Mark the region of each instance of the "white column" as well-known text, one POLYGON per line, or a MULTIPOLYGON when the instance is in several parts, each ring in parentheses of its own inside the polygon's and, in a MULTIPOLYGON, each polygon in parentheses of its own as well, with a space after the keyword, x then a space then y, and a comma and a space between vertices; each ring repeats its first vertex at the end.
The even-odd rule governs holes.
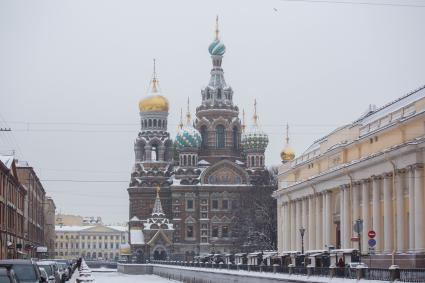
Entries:
POLYGON ((409 166, 408 171, 408 175, 409 197, 409 250, 414 252, 415 248, 415 217, 414 219, 415 213, 415 206, 414 208, 415 202, 414 193, 415 187, 414 170, 413 166, 409 166))
POLYGON ((380 200, 380 184, 381 178, 378 176, 373 176, 372 178, 372 182, 373 204, 372 209, 373 219, 372 217, 373 224, 372 226, 374 231, 376 232, 376 236, 375 238, 377 243, 376 246, 376 251, 381 251, 382 249, 382 242, 384 236, 380 229, 381 225, 381 210, 380 205, 381 207, 380 200))
POLYGON ((296 211, 296 203, 295 201, 291 201, 291 227, 290 236, 291 240, 290 249, 291 251, 296 250, 296 211))
POLYGON ((315 248, 317 249, 321 249, 323 248, 323 244, 321 240, 322 238, 323 215, 321 214, 321 210, 322 194, 316 194, 314 199, 315 203, 315 225, 316 231, 315 240, 315 248))
POLYGON ((360 212, 359 214, 360 208, 360 204, 359 195, 361 183, 357 182, 353 184, 352 191, 352 222, 349 223, 354 223, 356 220, 360 218, 360 212))
POLYGON ((341 248, 345 248, 344 244, 345 226, 344 216, 345 212, 344 205, 344 187, 342 186, 339 187, 340 191, 340 234, 341 244, 341 248))
POLYGON ((362 249, 364 252, 368 251, 368 232, 370 229, 370 223, 369 219, 370 219, 369 207, 370 203, 369 192, 369 187, 370 181, 368 180, 363 180, 362 185, 362 215, 363 223, 362 244, 362 249))
POLYGON ((325 218, 325 223, 324 228, 326 231, 324 238, 325 246, 323 246, 328 248, 328 247, 332 245, 335 246, 335 242, 333 245, 332 243, 333 233, 335 232, 333 229, 334 226, 333 223, 332 200, 332 192, 330 191, 326 191, 324 195, 324 204, 326 213, 325 218))
POLYGON ((311 250, 312 250, 316 249, 315 244, 315 235, 318 223, 316 223, 315 218, 315 210, 314 195, 310 195, 308 199, 309 206, 308 223, 309 228, 308 226, 309 234, 308 232, 309 238, 308 249, 311 250))
POLYGON ((284 244, 283 249, 285 251, 291 250, 290 247, 291 234, 290 219, 290 206, 291 202, 287 202, 284 208, 285 208, 285 216, 283 225, 285 226, 284 240, 284 244))
POLYGON ((397 252, 404 252, 406 248, 405 243, 406 224, 405 218, 404 197, 404 182, 405 170, 398 170, 396 177, 395 187, 396 201, 396 219, 397 227, 396 231, 397 235, 397 252))
POLYGON ((344 227, 343 248, 348 248, 352 245, 350 245, 351 241, 351 228, 352 224, 350 219, 350 192, 348 187, 347 185, 344 189, 343 201, 344 203, 343 209, 344 211, 344 217, 343 221, 344 223, 344 227))
POLYGON ((283 229, 284 229, 282 224, 283 214, 283 206, 281 202, 281 201, 278 200, 277 203, 277 232, 278 248, 278 252, 284 251, 283 250, 283 229))
POLYGON ((307 197, 304 197, 302 200, 302 222, 301 226, 307 230, 305 230, 304 241, 304 250, 307 250, 309 241, 309 235, 310 231, 308 231, 308 225, 307 220, 308 208, 307 201, 308 201, 307 197))
POLYGON ((393 177, 391 173, 384 175, 383 185, 384 203, 384 252, 392 252, 393 248, 393 209, 392 211, 393 206, 392 199, 392 187, 393 177))
POLYGON ((415 193, 414 191, 415 199, 415 251, 420 252, 424 251, 424 212, 423 203, 424 199, 423 176, 423 164, 418 164, 414 166, 415 172, 415 193))
POLYGON ((294 233, 295 237, 296 245, 295 250, 301 251, 301 238, 298 232, 302 225, 301 218, 301 211, 302 209, 301 200, 297 200, 296 203, 296 225, 294 233))
POLYGON ((320 229, 320 233, 318 241, 320 242, 320 246, 319 247, 320 249, 324 249, 326 244, 325 242, 327 229, 326 231, 326 208, 325 204, 326 200, 326 191, 318 195, 318 200, 319 210, 318 214, 320 215, 320 225, 321 225, 320 229))

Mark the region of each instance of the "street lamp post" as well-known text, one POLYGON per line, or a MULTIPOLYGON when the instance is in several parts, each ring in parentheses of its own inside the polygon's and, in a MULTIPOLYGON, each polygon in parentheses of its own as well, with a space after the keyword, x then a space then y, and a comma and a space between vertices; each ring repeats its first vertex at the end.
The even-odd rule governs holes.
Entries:
POLYGON ((303 227, 302 226, 299 230, 301 236, 302 246, 302 254, 304 254, 304 237, 306 229, 303 227))

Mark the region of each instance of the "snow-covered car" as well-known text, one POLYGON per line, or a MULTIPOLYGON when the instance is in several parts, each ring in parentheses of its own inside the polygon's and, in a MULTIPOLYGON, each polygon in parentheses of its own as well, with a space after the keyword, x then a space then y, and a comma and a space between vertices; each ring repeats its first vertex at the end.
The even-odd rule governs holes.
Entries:
POLYGON ((56 283, 55 274, 55 272, 53 266, 47 262, 43 261, 39 262, 37 262, 37 264, 39 268, 41 276, 42 277, 44 277, 44 273, 46 273, 47 276, 45 278, 48 280, 45 282, 52 283, 56 283))
POLYGON ((40 275, 43 280, 43 281, 48 282, 50 281, 48 279, 49 277, 45 268, 43 267, 41 267, 39 266, 40 275))
POLYGON ((348 267, 351 268, 355 269, 356 268, 368 268, 368 267, 365 263, 361 262, 350 262, 349 264, 348 262, 348 267))
POLYGON ((60 276, 57 264, 55 261, 50 261, 45 260, 37 262, 37 265, 40 266, 45 267, 46 271, 47 272, 49 276, 49 281, 51 276, 53 276, 54 280, 53 283, 61 283, 61 276, 60 276), (50 273, 47 267, 49 265, 52 271, 51 273, 50 273))

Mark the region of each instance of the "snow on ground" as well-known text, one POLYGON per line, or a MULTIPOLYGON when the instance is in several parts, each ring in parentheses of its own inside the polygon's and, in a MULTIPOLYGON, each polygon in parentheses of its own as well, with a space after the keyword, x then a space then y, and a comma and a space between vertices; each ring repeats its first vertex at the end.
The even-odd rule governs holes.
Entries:
POLYGON ((170 280, 154 275, 128 275, 120 273, 113 271, 106 272, 106 270, 102 270, 101 272, 96 272, 96 269, 92 269, 92 275, 95 279, 94 283, 135 283, 133 282, 142 283, 161 283, 180 282, 178 281, 170 280))

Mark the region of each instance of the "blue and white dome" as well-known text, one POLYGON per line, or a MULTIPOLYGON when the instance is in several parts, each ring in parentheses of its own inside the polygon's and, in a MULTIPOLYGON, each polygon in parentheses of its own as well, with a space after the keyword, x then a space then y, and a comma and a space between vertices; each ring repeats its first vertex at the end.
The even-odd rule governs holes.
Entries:
POLYGON ((218 39, 216 39, 209 45, 208 50, 211 55, 218 55, 222 56, 225 53, 226 49, 225 45, 218 39))
POLYGON ((197 130, 191 126, 187 126, 179 130, 176 137, 176 142, 178 149, 199 149, 201 145, 202 141, 202 139, 201 135, 198 130, 197 130))

